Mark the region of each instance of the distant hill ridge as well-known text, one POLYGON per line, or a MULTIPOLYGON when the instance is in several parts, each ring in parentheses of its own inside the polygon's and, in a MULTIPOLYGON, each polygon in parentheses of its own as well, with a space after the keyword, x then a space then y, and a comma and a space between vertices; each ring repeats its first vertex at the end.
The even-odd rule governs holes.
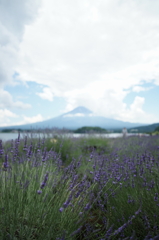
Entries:
MULTIPOLYGON (((152 124, 144 126, 140 126, 135 128, 138 132, 143 133, 147 132, 147 133, 155 131, 156 128, 159 127, 159 123, 155 123, 153 124, 152 124)), ((131 128, 130 130, 132 130, 131 128)))
POLYGON ((49 128, 57 128, 61 129, 64 128, 72 130, 75 130, 84 126, 96 127, 97 126, 106 129, 106 130, 121 129, 125 127, 128 128, 135 128, 140 126, 144 126, 146 124, 138 123, 134 123, 126 122, 114 119, 102 117, 103 116, 97 116, 90 110, 85 107, 81 106, 80 106, 70 111, 59 116, 51 119, 40 122, 29 124, 13 126, 4 127, 0 127, 0 131, 2 129, 23 129, 21 130, 30 129, 37 129, 42 128, 40 129, 49 128))

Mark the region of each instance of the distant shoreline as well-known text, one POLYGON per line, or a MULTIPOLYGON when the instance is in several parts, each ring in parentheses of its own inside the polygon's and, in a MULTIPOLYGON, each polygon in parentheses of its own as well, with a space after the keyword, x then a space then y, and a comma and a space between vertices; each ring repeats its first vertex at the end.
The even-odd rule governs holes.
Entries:
MULTIPOLYGON (((56 135, 58 138, 58 136, 67 137, 72 137, 76 138, 83 137, 91 137, 91 136, 99 138, 101 137, 104 138, 114 138, 123 137, 123 134, 121 133, 112 133, 94 134, 76 133, 71 133, 57 134, 52 135, 54 134, 35 133, 33 133, 33 137, 37 137, 38 139, 39 135, 41 138, 45 136, 45 137, 49 137, 52 138, 56 135)), ((17 137, 18 139, 18 132, 16 133, 0 133, 0 140, 4 141, 2 142, 8 141, 13 139, 14 141, 17 137)), ((128 132, 127 137, 132 136, 143 136, 143 134, 129 133, 128 132)), ((23 136, 27 136, 31 137, 31 133, 20 133, 20 138, 23 138, 23 136)), ((144 134, 144 136, 149 136, 149 134, 144 134)))

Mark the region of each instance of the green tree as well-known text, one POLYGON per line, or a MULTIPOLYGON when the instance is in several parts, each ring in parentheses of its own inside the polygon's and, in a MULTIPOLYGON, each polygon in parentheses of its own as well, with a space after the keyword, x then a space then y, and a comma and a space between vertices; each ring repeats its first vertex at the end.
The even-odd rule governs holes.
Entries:
POLYGON ((155 131, 159 131, 159 126, 155 128, 155 131))

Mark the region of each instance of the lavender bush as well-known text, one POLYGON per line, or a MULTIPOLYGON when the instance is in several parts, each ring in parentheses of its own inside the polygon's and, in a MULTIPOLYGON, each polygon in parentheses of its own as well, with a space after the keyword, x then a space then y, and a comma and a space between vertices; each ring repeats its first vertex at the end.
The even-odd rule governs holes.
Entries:
POLYGON ((42 240, 55 240, 70 239, 74 240, 93 239, 98 239, 102 240, 107 239, 159 239, 159 189, 158 185, 159 179, 159 139, 157 136, 145 137, 131 137, 124 139, 96 139, 92 138, 86 139, 56 138, 57 141, 51 141, 50 137, 45 138, 23 137, 19 136, 17 140, 6 143, 0 142, 0 162, 1 166, 0 173, 0 239, 20 239, 29 240, 33 239, 42 240))

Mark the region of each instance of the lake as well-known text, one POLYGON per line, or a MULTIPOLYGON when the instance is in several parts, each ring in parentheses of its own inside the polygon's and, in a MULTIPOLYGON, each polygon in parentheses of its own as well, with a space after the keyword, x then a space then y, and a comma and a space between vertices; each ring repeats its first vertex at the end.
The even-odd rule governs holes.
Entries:
MULTIPOLYGON (((4 142, 10 140, 14 140, 18 138, 18 133, 0 133, 0 140, 2 140, 4 142)), ((122 137, 124 135, 121 133, 110 133, 106 134, 91 134, 93 136, 97 137, 112 138, 122 137)), ((77 138, 82 137, 80 136, 86 137, 90 136, 90 134, 80 134, 76 133, 77 134, 73 133, 64 133, 66 134, 62 134, 62 136, 70 137, 74 137, 77 138)), ((32 136, 39 138, 40 135, 41 139, 44 135, 44 134, 40 133, 34 133, 34 135, 32 136)), ((24 138, 23 137, 28 135, 30 138, 31 134, 30 133, 26 134, 27 133, 20 133, 20 138, 24 138)), ((46 137, 49 136, 47 137, 52 137, 53 139, 53 135, 51 134, 45 134, 45 138, 46 137)), ((137 135, 139 134, 134 134, 128 133, 127 136, 137 135)), ((54 134, 57 135, 59 134, 54 134)))

